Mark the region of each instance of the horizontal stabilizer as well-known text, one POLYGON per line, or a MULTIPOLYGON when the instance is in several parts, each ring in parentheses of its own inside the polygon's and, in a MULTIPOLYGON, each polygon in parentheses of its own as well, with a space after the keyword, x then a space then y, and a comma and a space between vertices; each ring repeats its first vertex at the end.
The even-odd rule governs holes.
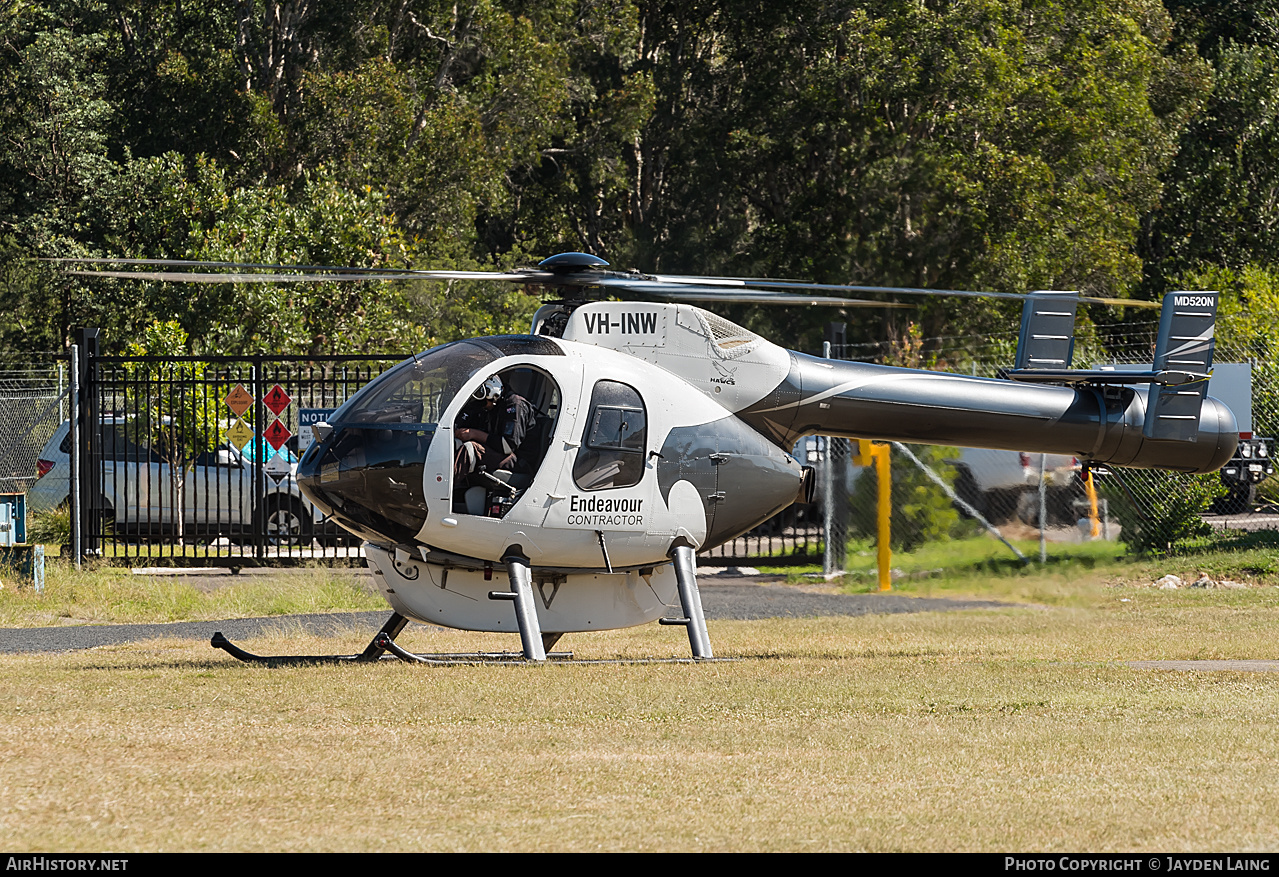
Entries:
POLYGON ((1152 383, 1162 386, 1178 386, 1206 380, 1210 375, 1175 370, 1155 371, 1118 371, 1111 369, 1090 370, 1060 369, 1013 369, 1003 373, 1008 379, 1028 383, 1119 385, 1152 383))
POLYGON ((1200 375, 1201 379, 1181 384, 1151 383, 1149 406, 1142 432, 1147 438, 1161 440, 1195 441, 1198 435, 1200 414, 1207 389, 1215 345, 1214 330, 1219 296, 1218 292, 1197 292, 1175 291, 1164 296, 1153 369, 1155 373, 1171 370, 1200 375))

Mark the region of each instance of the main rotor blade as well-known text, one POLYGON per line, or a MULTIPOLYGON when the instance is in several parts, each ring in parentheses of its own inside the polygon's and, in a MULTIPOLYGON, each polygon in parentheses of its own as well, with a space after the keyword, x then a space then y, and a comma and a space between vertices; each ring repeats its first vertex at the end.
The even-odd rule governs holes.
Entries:
POLYGON ((671 284, 660 281, 632 279, 614 276, 597 279, 593 285, 607 289, 641 294, 668 301, 739 303, 779 305, 801 305, 843 307, 906 308, 913 305, 880 301, 823 296, 808 296, 785 292, 751 289, 743 285, 731 289, 719 284, 671 284))
POLYGON ((266 270, 280 272, 310 273, 314 272, 337 273, 366 273, 374 271, 381 273, 416 273, 414 269, 400 269, 392 268, 378 269, 343 266, 315 265, 295 265, 175 259, 139 259, 125 258, 68 257, 46 259, 46 261, 75 264, 100 264, 223 269, 242 269, 246 271, 266 270))
MULTIPOLYGON (((852 293, 875 293, 932 296, 995 298, 1024 300, 1029 297, 1036 297, 1036 293, 1019 293, 864 285, 822 284, 791 280, 774 280, 766 278, 734 277, 708 277, 684 275, 652 275, 652 279, 664 283, 698 285, 710 285, 724 287, 754 287, 783 290, 792 289, 852 293)), ((1091 303, 1144 308, 1159 308, 1161 303, 1138 300, 1082 295, 1080 301, 1091 303)))
MULTIPOLYGON (((847 307, 901 307, 887 302, 822 295, 810 296, 791 294, 795 291, 1014 299, 1020 301, 1038 295, 1006 292, 816 283, 786 279, 676 275, 629 275, 593 270, 558 273, 533 269, 509 271, 464 271, 279 264, 163 259, 137 259, 80 257, 48 259, 63 264, 153 266, 159 268, 212 269, 208 271, 160 271, 97 269, 70 270, 65 273, 77 276, 203 283, 287 283, 415 280, 430 281, 465 280, 514 282, 519 284, 577 288, 598 287, 647 295, 664 300, 847 307)), ((1143 308, 1160 308, 1158 302, 1080 295, 1082 302, 1143 308)))
MULTIPOLYGON (((238 271, 224 273, 197 271, 84 270, 66 270, 67 274, 76 276, 200 283, 281 283, 419 280, 430 281, 453 280, 486 280, 507 281, 531 284, 546 282, 549 276, 542 272, 423 271, 403 269, 375 269, 331 268, 316 266, 299 267, 295 273, 262 273, 238 271)), ((161 264, 162 260, 59 260, 71 262, 109 261, 127 264, 161 264)), ((188 263, 193 266, 216 267, 213 263, 188 263)), ((229 266, 225 267, 255 267, 268 268, 273 266, 229 266)), ((295 266, 278 266, 291 271, 295 266)), ((182 264, 176 260, 163 260, 175 262, 175 267, 182 264)))
MULTIPOLYGON (((221 273, 163 271, 107 271, 71 270, 64 273, 74 276, 101 277, 120 279, 136 279, 158 281, 204 283, 291 283, 350 282, 384 280, 406 280, 415 278, 401 274, 335 274, 221 273)), ((429 279, 447 279, 443 278, 424 278, 429 279)))

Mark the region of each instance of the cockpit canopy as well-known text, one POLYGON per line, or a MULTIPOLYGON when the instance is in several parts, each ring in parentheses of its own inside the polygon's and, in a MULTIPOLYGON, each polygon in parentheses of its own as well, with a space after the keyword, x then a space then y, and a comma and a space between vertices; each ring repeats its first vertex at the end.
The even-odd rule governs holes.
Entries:
POLYGON ((500 351, 487 344, 471 341, 461 341, 430 350, 392 368, 358 392, 332 415, 329 422, 334 425, 435 425, 462 385, 482 367, 504 356, 500 351))
POLYGON ((460 390, 475 374, 500 358, 520 353, 564 355, 552 340, 530 336, 504 336, 455 342, 422 353, 395 366, 356 393, 328 418, 333 433, 324 441, 312 445, 299 463, 298 485, 313 502, 342 525, 372 542, 410 542, 428 519, 423 481, 425 456, 440 420, 460 390))

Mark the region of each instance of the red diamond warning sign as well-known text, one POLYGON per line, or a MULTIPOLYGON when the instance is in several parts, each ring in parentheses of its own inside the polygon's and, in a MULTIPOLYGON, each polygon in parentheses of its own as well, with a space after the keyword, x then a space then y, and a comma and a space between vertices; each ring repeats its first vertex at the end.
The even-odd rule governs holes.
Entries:
POLYGON ((241 384, 237 384, 235 388, 228 394, 224 401, 238 417, 243 417, 244 414, 253 403, 253 395, 241 384))
POLYGON ((273 448, 277 450, 291 437, 292 433, 281 421, 277 419, 270 424, 264 432, 264 436, 273 448))
POLYGON ((287 393, 278 383, 271 390, 267 392, 263 399, 265 405, 272 413, 278 416, 287 408, 291 401, 291 397, 287 393))

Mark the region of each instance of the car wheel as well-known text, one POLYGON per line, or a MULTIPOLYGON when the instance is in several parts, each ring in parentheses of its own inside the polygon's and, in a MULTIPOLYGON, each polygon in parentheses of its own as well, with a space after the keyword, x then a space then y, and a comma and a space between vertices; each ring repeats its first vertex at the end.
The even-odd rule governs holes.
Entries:
MULTIPOLYGON (((1047 524, 1050 527, 1055 525, 1060 526, 1074 521, 1068 521, 1069 512, 1065 511, 1068 506, 1068 500, 1063 498, 1064 492, 1058 489, 1051 489, 1046 492, 1045 505, 1047 524)), ((1017 518, 1026 525, 1037 528, 1041 527, 1040 500, 1038 490, 1022 493, 1018 503, 1017 518)))
POLYGON ((98 502, 98 520, 96 525, 90 520, 86 521, 88 526, 96 528, 96 536, 101 539, 110 538, 115 535, 117 528, 117 521, 115 511, 111 502, 103 495, 98 502))
POLYGON ((1256 503, 1255 485, 1249 484, 1234 484, 1227 495, 1214 501, 1212 510, 1218 514, 1241 514, 1251 509, 1256 503))
POLYGON ((293 499, 274 498, 269 500, 262 530, 268 544, 279 546, 307 546, 312 542, 311 522, 299 502, 293 499))
POLYGON ((1077 522, 1079 515, 1076 510, 1076 501, 1085 499, 1085 493, 1075 483, 1069 486, 1053 488, 1048 491, 1047 499, 1049 523, 1063 526, 1074 526, 1077 522))
POLYGON ((1013 489, 993 489, 985 493, 985 506, 987 520, 995 526, 1009 521, 1015 517, 1019 508, 1023 490, 1019 488, 1013 489))

